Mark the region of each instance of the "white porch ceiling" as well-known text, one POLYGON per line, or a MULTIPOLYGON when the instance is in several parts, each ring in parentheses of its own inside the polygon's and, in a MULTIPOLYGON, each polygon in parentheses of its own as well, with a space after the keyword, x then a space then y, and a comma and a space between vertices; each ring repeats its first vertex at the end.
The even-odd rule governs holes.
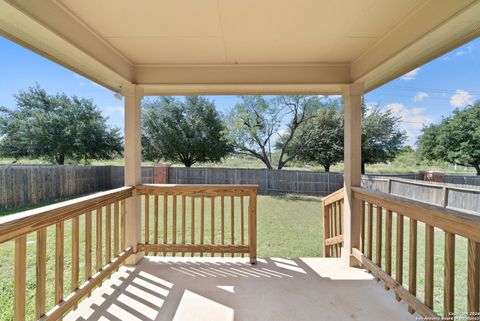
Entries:
POLYGON ((240 0, 0 0, 0 34, 29 48, 118 92, 121 83, 134 83, 144 86, 147 94, 258 93, 338 93, 345 84, 362 81, 368 91, 480 35, 480 0, 240 0))

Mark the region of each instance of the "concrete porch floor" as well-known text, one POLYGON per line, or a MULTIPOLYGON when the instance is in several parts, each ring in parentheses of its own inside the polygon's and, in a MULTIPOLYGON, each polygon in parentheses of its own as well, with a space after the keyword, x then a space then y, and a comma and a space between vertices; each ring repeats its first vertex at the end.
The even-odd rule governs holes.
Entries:
POLYGON ((66 316, 64 320, 173 320, 204 321, 227 320, 278 320, 324 320, 328 321, 361 320, 369 321, 382 320, 414 320, 416 315, 409 315, 406 304, 396 301, 391 291, 385 291, 382 283, 377 281, 363 269, 345 267, 339 259, 331 258, 306 258, 292 259, 274 258, 260 259, 254 267, 248 263, 248 258, 192 258, 170 257, 145 257, 138 266, 130 267, 124 266, 100 287, 93 292, 91 297, 82 301, 77 309, 66 316))

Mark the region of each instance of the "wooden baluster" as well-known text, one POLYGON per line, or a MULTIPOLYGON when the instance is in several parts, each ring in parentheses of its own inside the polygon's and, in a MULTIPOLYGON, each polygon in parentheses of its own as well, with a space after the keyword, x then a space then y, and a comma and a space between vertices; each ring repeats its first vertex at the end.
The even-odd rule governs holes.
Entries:
MULTIPOLYGON (((331 207, 332 211, 332 216, 333 226, 332 228, 334 236, 338 236, 338 223, 337 206, 337 202, 333 203, 331 207)), ((339 257, 338 244, 334 244, 335 254, 336 257, 339 257)))
MULTIPOLYGON (((172 243, 175 244, 176 244, 177 225, 177 196, 175 195, 173 195, 173 202, 172 207, 173 205, 172 220, 172 243)), ((177 253, 173 253, 173 256, 177 255, 175 254, 177 253)))
MULTIPOLYGON (((410 218, 410 226, 409 233, 410 231, 409 242, 409 292, 414 295, 416 295, 417 268, 417 221, 410 218)), ((413 308, 409 307, 409 312, 413 314, 415 311, 413 308)))
MULTIPOLYGON (((330 238, 336 236, 335 225, 335 218, 333 214, 334 213, 333 206, 334 208, 334 204, 333 203, 328 206, 329 223, 330 221, 329 232, 330 232, 329 235, 330 238)), ((330 245, 329 247, 330 255, 332 256, 336 255, 336 250, 335 245, 330 245)))
MULTIPOLYGON (((396 237, 396 274, 395 276, 398 283, 403 284, 403 254, 404 232, 404 218, 402 214, 397 213, 396 237)), ((396 298, 400 302, 400 298, 397 293, 396 298)))
POLYGON ((114 233, 113 231, 114 235, 114 248, 114 256, 116 257, 119 253, 119 232, 120 228, 119 217, 119 202, 115 202, 114 205, 114 233))
MULTIPOLYGON (((341 235, 343 234, 342 227, 342 202, 341 200, 336 202, 338 209, 337 207, 338 217, 338 234, 336 235, 341 235)), ((342 243, 338 243, 337 245, 338 249, 338 257, 342 256, 341 255, 341 247, 342 243)))
POLYGON ((46 294, 46 255, 47 231, 45 227, 37 232, 37 237, 36 270, 36 301, 35 318, 38 319, 45 314, 46 294))
MULTIPOLYGON (((211 244, 214 245, 215 243, 215 198, 213 195, 211 198, 211 244)), ((211 256, 213 257, 215 254, 212 247, 211 256)))
POLYGON ((248 220, 249 227, 248 231, 249 237, 250 263, 255 265, 257 258, 257 249, 256 245, 257 245, 256 241, 257 237, 256 214, 257 203, 256 196, 256 191, 252 191, 254 192, 250 192, 249 199, 249 222, 248 220))
MULTIPOLYGON (((389 275, 391 276, 392 268, 392 213, 391 209, 386 211, 385 242, 385 272, 389 275)), ((385 289, 389 289, 385 284, 385 289)))
POLYGON ((361 202, 360 221, 360 233, 361 231, 360 238, 360 249, 362 253, 365 253, 365 214, 366 210, 365 205, 365 201, 363 201, 361 202))
POLYGON ((474 313, 479 313, 480 295, 480 243, 476 242, 472 240, 468 240, 468 296, 468 305, 467 310, 473 317, 474 313))
POLYGON ((323 225, 323 235, 324 239, 323 244, 323 252, 324 257, 329 257, 331 256, 330 249, 331 247, 326 245, 326 240, 331 237, 330 236, 330 220, 329 209, 329 205, 324 205, 323 208, 323 216, 324 220, 323 225))
POLYGON ((14 288, 15 286, 14 295, 15 304, 14 309, 14 316, 16 321, 21 321, 25 320, 25 313, 26 291, 26 236, 22 236, 15 239, 15 255, 14 278, 14 288))
MULTIPOLYGON (((158 244, 159 238, 159 197, 158 195, 154 195, 154 244, 158 244)), ((155 251, 154 255, 158 255, 157 251, 156 253, 155 251)))
MULTIPOLYGON (((376 265, 379 267, 383 266, 382 265, 382 229, 383 211, 382 207, 378 206, 377 205, 377 209, 376 230, 376 265)), ((377 278, 377 282, 381 279, 377 278)))
POLYGON ((102 262, 102 253, 103 249, 102 244, 102 208, 98 208, 96 212, 96 271, 100 271, 103 267, 102 262))
POLYGON ((105 260, 106 264, 110 263, 112 258, 111 255, 111 204, 110 204, 106 206, 106 215, 105 242, 106 246, 105 247, 105 260))
POLYGON ((64 222, 60 222, 56 224, 56 232, 55 255, 55 304, 61 302, 63 298, 64 276, 64 222))
MULTIPOLYGON (((194 245, 195 243, 195 199, 193 195, 191 198, 191 244, 194 245)), ((194 252, 191 252, 191 256, 193 257, 194 256, 194 252)))
MULTIPOLYGON (((222 194, 221 199, 221 244, 224 245, 224 237, 225 219, 225 210, 224 197, 222 194)), ((224 253, 222 251, 221 256, 222 257, 224 257, 224 253)))
POLYGON ((371 260, 372 260, 373 246, 373 204, 368 203, 368 220, 367 224, 368 228, 368 248, 367 257, 371 260))
POLYGON ((426 306, 433 310, 433 298, 434 276, 434 227, 425 223, 425 291, 425 298, 424 302, 426 306))
MULTIPOLYGON (((205 220, 204 218, 205 214, 204 210, 205 204, 204 196, 201 196, 201 212, 200 231, 200 244, 203 245, 204 243, 204 236, 205 220)), ((203 251, 201 251, 200 254, 201 257, 203 257, 203 251)))
MULTIPOLYGON (((168 195, 166 194, 164 195, 163 210, 163 244, 168 244, 167 226, 168 220, 167 215, 168 217, 168 195)), ((166 256, 166 252, 164 250, 163 255, 164 256, 166 256)))
MULTIPOLYGON (((244 198, 242 195, 240 198, 240 221, 241 239, 241 245, 245 245, 244 232, 244 198)), ((242 253, 241 255, 242 259, 244 257, 244 253, 242 253)))
MULTIPOLYGON (((145 244, 149 244, 150 242, 150 216, 150 207, 149 203, 150 195, 146 194, 148 195, 144 195, 144 211, 145 215, 144 219, 144 240, 145 244)), ((145 255, 148 256, 150 252, 146 251, 145 250, 145 255)))
MULTIPOLYGON (((184 194, 182 197, 182 244, 185 244, 186 226, 186 197, 184 194)), ((182 258, 185 254, 185 252, 182 252, 182 258)))
POLYGON ((126 204, 125 200, 122 200, 121 203, 121 223, 122 229, 121 227, 122 232, 121 243, 121 250, 122 252, 125 248, 126 230, 126 223, 125 225, 126 219, 125 220, 126 212, 126 204))
POLYGON ((455 256, 455 234, 445 232, 445 252, 444 275, 444 316, 447 317, 451 316, 454 312, 454 290, 455 268, 454 264, 455 256))
MULTIPOLYGON (((72 230, 72 251, 71 274, 71 292, 74 292, 79 286, 79 242, 80 244, 79 235, 79 216, 72 218, 72 226, 71 224, 72 230)), ((75 304, 74 308, 75 310, 77 306, 75 304)))
MULTIPOLYGON (((92 213, 88 211, 85 215, 85 278, 87 281, 91 279, 92 275, 92 213)), ((89 291, 88 296, 90 296, 90 292, 89 291)))
MULTIPOLYGON (((234 200, 234 196, 232 195, 230 200, 230 204, 231 210, 230 208, 231 216, 231 245, 234 245, 235 241, 234 240, 234 204, 235 206, 234 200)), ((232 257, 234 257, 234 252, 231 253, 232 257)))

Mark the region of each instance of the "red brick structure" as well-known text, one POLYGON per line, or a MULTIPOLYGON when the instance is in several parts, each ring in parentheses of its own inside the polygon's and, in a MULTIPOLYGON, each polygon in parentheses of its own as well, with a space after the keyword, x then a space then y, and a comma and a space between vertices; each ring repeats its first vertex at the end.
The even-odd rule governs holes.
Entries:
POLYGON ((172 164, 158 164, 154 166, 153 179, 153 183, 156 184, 168 184, 169 182, 169 169, 171 165, 172 164))

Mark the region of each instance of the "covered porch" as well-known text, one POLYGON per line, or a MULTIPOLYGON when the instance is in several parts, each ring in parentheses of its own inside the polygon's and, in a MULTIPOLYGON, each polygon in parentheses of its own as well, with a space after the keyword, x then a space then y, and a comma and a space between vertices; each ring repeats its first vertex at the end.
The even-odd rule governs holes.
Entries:
POLYGON ((455 310, 455 236, 468 239, 468 287, 461 290, 468 294, 468 312, 479 312, 480 224, 478 217, 361 188, 361 107, 364 94, 477 37, 480 33, 480 2, 475 0, 347 1, 340 2, 322 1, 281 2, 275 1, 142 1, 0 0, 0 34, 82 75, 122 96, 125 109, 125 187, 6 217, 0 219, 0 243, 15 242, 15 320, 36 319, 139 320, 269 320, 346 320, 413 320, 417 314, 424 317, 450 316, 455 310), (339 257, 292 259, 257 258, 256 187, 243 185, 141 185, 141 100, 148 95, 214 95, 285 94, 342 95, 345 108, 344 189, 324 199, 324 255, 339 257), (443 300, 441 308, 433 308, 434 235, 437 230, 445 234, 443 300), (27 237, 36 237, 35 315, 27 315, 26 303, 27 237), (46 250, 55 250, 54 306, 50 309, 46 303, 46 250), (417 263, 417 221, 426 228, 425 259, 417 263), (424 296, 417 297, 417 266, 425 266, 424 296), (64 253, 64 230, 67 222, 72 230, 72 253, 64 253), (47 248, 46 234, 49 227, 55 229, 55 249, 47 248), (409 223, 408 252, 404 257, 404 220, 409 223), (66 254, 71 258, 71 276, 64 273, 66 254), (228 224, 217 218, 232 215, 228 224), (396 222, 396 235, 392 234, 392 221, 396 222), (236 205, 226 208, 225 199, 236 205), (153 257, 153 253, 163 253, 164 257, 153 257))

